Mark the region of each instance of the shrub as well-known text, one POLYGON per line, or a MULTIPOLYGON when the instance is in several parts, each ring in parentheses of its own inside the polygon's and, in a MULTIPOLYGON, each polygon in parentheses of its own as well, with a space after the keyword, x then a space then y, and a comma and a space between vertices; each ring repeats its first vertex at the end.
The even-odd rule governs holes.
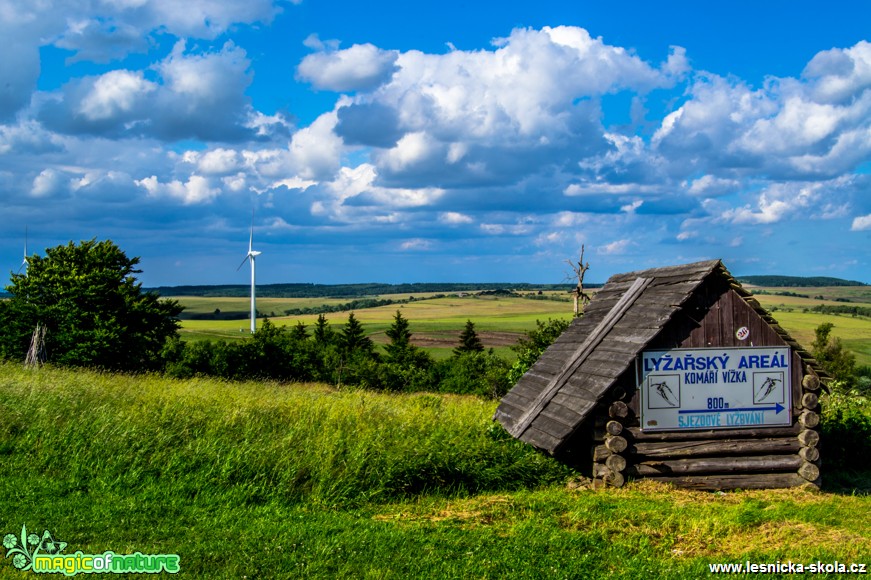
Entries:
POLYGON ((826 321, 815 329, 815 339, 812 344, 812 353, 815 358, 833 378, 836 382, 845 384, 849 389, 856 380, 856 370, 855 355, 845 349, 840 338, 830 338, 830 334, 835 325, 826 321))
POLYGON ((438 372, 440 377, 438 390, 446 393, 471 394, 492 398, 498 398, 504 395, 510 387, 507 380, 508 363, 491 350, 484 352, 469 352, 458 355, 439 363, 438 372))
POLYGON ((537 329, 527 332, 526 337, 519 340, 517 345, 510 347, 517 353, 518 358, 509 370, 507 380, 513 386, 538 359, 545 350, 568 328, 570 321, 561 319, 549 319, 545 322, 536 320, 537 329))
POLYGON ((855 394, 836 392, 825 396, 822 404, 821 431, 823 439, 823 460, 827 466, 840 470, 851 471, 871 471, 871 399, 855 394))
POLYGON ((142 272, 136 268, 140 258, 130 258, 110 240, 102 241, 91 240, 48 248, 45 257, 34 255, 27 258, 27 271, 23 274, 13 274, 7 290, 12 296, 0 309, 0 356, 23 360, 28 347, 30 334, 38 323, 46 328, 45 349, 51 362, 73 366, 90 366, 114 370, 137 371, 157 368, 160 364, 160 353, 167 339, 177 334, 178 317, 183 308, 175 301, 160 299, 157 294, 143 291, 135 275, 142 272))

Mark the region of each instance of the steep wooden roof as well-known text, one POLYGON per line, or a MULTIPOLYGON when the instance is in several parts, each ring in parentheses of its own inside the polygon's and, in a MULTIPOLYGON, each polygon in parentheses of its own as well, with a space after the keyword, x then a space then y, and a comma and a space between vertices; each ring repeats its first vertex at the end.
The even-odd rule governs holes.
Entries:
POLYGON ((744 299, 804 361, 816 368, 816 363, 734 279, 719 259, 613 275, 585 309, 583 317, 575 319, 566 331, 554 342, 502 400, 494 416, 513 436, 553 454, 579 427, 621 375, 634 365, 635 358, 661 331, 700 285, 710 276, 718 276, 744 299))

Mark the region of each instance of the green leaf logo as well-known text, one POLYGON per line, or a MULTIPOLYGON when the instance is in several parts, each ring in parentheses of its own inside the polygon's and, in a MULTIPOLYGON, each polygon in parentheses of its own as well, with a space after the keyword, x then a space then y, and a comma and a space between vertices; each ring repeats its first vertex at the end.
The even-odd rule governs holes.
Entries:
POLYGON ((51 555, 60 554, 66 547, 68 543, 55 540, 49 531, 45 530, 42 537, 34 533, 28 534, 24 524, 19 537, 12 533, 4 534, 2 542, 7 551, 5 555, 6 558, 12 557, 12 565, 19 570, 26 571, 32 567, 34 558, 40 553, 45 553, 51 555))

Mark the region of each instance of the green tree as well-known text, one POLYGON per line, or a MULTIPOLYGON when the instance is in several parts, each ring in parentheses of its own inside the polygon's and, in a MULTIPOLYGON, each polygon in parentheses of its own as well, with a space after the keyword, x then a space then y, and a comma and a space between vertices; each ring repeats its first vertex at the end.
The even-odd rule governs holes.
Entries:
POLYGON ((387 352, 389 360, 397 362, 403 360, 408 352, 414 348, 410 341, 412 335, 409 329, 409 321, 403 317, 400 310, 397 310, 391 325, 386 331, 386 335, 390 338, 390 342, 385 348, 387 352))
POLYGON ((334 336, 334 332, 330 326, 329 323, 324 314, 319 314, 318 318, 315 324, 313 332, 313 336, 316 344, 323 347, 333 342, 334 336))
POLYGON ((291 337, 296 340, 302 341, 308 339, 309 336, 306 325, 301 321, 298 321, 291 332, 291 337))
POLYGON ((504 395, 510 387, 507 379, 508 363, 491 350, 487 351, 473 351, 465 352, 440 362, 438 370, 439 378, 438 389, 442 392, 465 394, 472 394, 492 398, 498 398, 504 395))
POLYGON ((831 332, 834 327, 834 323, 826 322, 819 325, 815 330, 815 339, 812 344, 812 353, 814 357, 833 378, 838 383, 849 389, 855 382, 857 377, 855 356, 844 347, 840 338, 831 336, 831 332))
POLYGON ((568 328, 570 321, 561 319, 551 319, 544 322, 536 320, 537 329, 527 332, 526 337, 519 339, 518 344, 511 347, 517 354, 518 358, 509 370, 508 379, 511 385, 515 384, 538 359, 545 350, 568 328))
POLYGON ((460 342, 459 346, 453 349, 454 356, 459 356, 465 353, 476 352, 484 352, 484 347, 479 337, 471 320, 467 320, 464 330, 461 333, 459 338, 460 342))
POLYGON ((346 323, 341 330, 341 345, 346 353, 357 353, 374 354, 374 344, 371 339, 366 336, 361 324, 355 317, 353 312, 350 312, 346 323))
POLYGON ((401 311, 397 310, 392 323, 386 332, 391 341, 385 348, 387 352, 386 361, 380 365, 378 372, 378 381, 383 389, 395 391, 412 391, 429 390, 435 388, 437 379, 432 372, 434 362, 428 353, 410 343, 411 335, 409 328, 409 321, 402 316, 401 311))
POLYGON ((1 352, 7 357, 23 359, 28 346, 28 333, 39 323, 47 328, 45 348, 50 361, 64 365, 97 367, 114 370, 135 371, 160 368, 160 353, 167 339, 177 335, 178 317, 183 308, 175 300, 161 300, 157 294, 143 291, 135 276, 142 271, 135 268, 140 258, 128 258, 122 250, 111 241, 90 240, 47 249, 45 258, 35 254, 29 257, 27 271, 22 274, 12 274, 10 286, 5 287, 11 296, 0 315, 1 321, 14 320, 13 326, 0 328, 1 352))

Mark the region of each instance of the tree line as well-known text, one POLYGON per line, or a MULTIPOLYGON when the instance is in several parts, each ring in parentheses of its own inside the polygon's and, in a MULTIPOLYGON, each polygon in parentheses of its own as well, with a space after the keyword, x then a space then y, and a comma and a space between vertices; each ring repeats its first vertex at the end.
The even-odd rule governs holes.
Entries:
POLYGON ((386 333, 390 341, 381 351, 365 333, 363 327, 352 311, 342 326, 334 328, 322 314, 310 328, 302 323, 292 327, 276 326, 267 319, 253 336, 243 341, 208 341, 186 342, 174 337, 169 340, 161 354, 165 374, 173 377, 214 376, 235 380, 248 379, 267 379, 298 382, 319 381, 339 386, 352 385, 372 390, 402 392, 429 391, 500 397, 511 387, 508 381, 509 365, 505 360, 483 346, 472 322, 468 321, 450 358, 437 362, 424 350, 412 344, 408 321, 398 309, 386 333))
MULTIPOLYGON (((390 294, 395 295, 427 293, 451 293, 507 290, 528 292, 540 290, 570 291, 572 286, 564 284, 536 284, 511 282, 513 283, 417 283, 391 284, 373 283, 328 285, 324 284, 300 283, 266 284, 258 285, 258 295, 263 297, 284 298, 364 298, 369 296, 390 294)), ((239 297, 247 297, 250 290, 248 285, 188 285, 184 286, 161 286, 147 290, 168 296, 239 297)), ((588 287, 597 287, 592 284, 588 287)))
POLYGON ((162 372, 172 377, 213 376, 229 379, 270 379, 286 381, 317 381, 387 391, 433 391, 500 397, 512 386, 520 364, 528 366, 546 346, 569 323, 560 321, 539 322, 538 327, 515 347, 521 357, 514 366, 484 347, 471 320, 467 321, 450 358, 437 362, 425 351, 412 344, 408 321, 398 309, 386 334, 390 341, 382 350, 376 347, 352 311, 343 326, 334 329, 322 313, 310 328, 300 323, 290 328, 275 325, 267 319, 253 336, 241 341, 182 341, 178 334, 179 316, 184 308, 175 300, 160 298, 156 292, 145 291, 137 280, 139 258, 129 258, 113 242, 94 240, 47 249, 46 256, 28 255, 26 272, 12 274, 8 299, 0 301, 0 358, 22 361, 28 351, 39 359, 60 365, 92 367, 123 372, 162 372), (35 328, 44 328, 43 341, 34 344, 35 328))
MULTIPOLYGON (((381 353, 351 311, 344 326, 333 328, 322 313, 311 329, 300 323, 293 328, 279 327, 266 320, 257 333, 243 341, 182 342, 178 336, 179 318, 183 308, 178 302, 144 290, 137 280, 139 258, 129 258, 113 242, 93 240, 46 249, 46 256, 28 255, 26 272, 12 274, 8 299, 0 300, 0 357, 12 360, 46 360, 58 365, 95 367, 115 371, 138 372, 155 371, 178 377, 205 375, 234 379, 262 378, 291 381, 316 381, 390 391, 435 391, 501 397, 567 327, 568 321, 552 320, 541 322, 513 347, 518 356, 514 365, 483 347, 472 322, 468 320, 450 359, 438 361, 412 343, 409 323, 398 309, 387 333, 389 342, 381 353)), ((831 332, 831 322, 818 326, 812 347, 815 358, 827 368, 839 389, 871 392, 871 368, 856 366, 855 358, 831 332)))

